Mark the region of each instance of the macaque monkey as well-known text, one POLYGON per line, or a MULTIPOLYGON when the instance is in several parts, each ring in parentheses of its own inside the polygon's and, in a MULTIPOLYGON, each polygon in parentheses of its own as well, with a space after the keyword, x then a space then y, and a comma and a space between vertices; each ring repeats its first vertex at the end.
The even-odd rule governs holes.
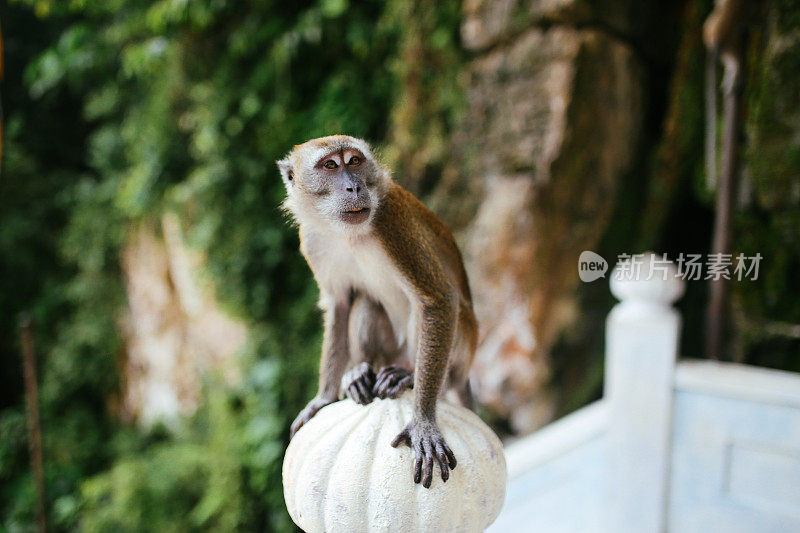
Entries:
POLYGON ((455 390, 464 405, 472 403, 467 374, 475 353, 477 329, 467 278, 459 251, 449 228, 410 193, 395 183, 377 160, 366 142, 343 134, 311 140, 295 147, 285 158, 277 162, 287 191, 284 207, 299 225, 300 247, 320 288, 320 306, 324 312, 324 333, 318 393, 299 414, 290 428, 292 436, 323 407, 337 400, 341 386, 356 403, 368 404, 375 398, 395 398, 411 387, 414 391, 414 418, 391 443, 393 447, 407 443, 415 452, 413 480, 430 489, 435 462, 439 464, 443 482, 457 463, 436 422, 436 407, 439 396, 447 389, 455 390))

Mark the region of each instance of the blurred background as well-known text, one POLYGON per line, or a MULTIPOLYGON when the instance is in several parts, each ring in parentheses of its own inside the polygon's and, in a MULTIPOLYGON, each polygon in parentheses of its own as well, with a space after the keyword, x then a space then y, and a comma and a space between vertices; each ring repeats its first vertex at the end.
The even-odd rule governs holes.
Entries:
MULTIPOLYGON (((593 250, 613 264, 618 255, 654 250, 669 255, 710 252, 715 204, 703 164, 705 51, 700 30, 713 5, 710 0, 424 0, 279 2, 268 0, 18 0, 1 3, 3 148, 0 181, 0 531, 27 531, 36 527, 37 496, 29 459, 20 319, 27 312, 37 366, 46 511, 50 529, 96 531, 294 530, 283 503, 280 468, 291 420, 314 393, 321 336, 316 286, 298 250, 296 233, 279 209, 284 189, 273 162, 300 141, 337 132, 363 137, 376 144, 398 182, 419 196, 454 229, 465 256, 482 333, 472 377, 482 416, 503 437, 521 436, 597 398, 602 394, 604 319, 613 303, 606 280, 583 284, 576 273, 580 251, 593 250)), ((758 280, 733 281, 723 359, 800 372, 800 87, 800 1, 768 0, 747 4, 742 77, 742 123, 737 133, 741 163, 731 225, 731 252, 762 256, 758 280)), ((685 320, 681 354, 702 357, 707 291, 704 281, 690 281, 680 307, 685 320)))

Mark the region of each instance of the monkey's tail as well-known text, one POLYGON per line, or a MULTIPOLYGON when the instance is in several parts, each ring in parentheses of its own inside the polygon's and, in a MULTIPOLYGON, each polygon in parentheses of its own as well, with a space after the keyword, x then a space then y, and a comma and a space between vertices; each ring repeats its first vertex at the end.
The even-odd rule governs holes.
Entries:
POLYGON ((716 72, 718 55, 716 49, 708 49, 706 57, 705 80, 705 114, 706 130, 705 141, 706 185, 708 191, 715 191, 718 181, 717 166, 717 99, 716 72))

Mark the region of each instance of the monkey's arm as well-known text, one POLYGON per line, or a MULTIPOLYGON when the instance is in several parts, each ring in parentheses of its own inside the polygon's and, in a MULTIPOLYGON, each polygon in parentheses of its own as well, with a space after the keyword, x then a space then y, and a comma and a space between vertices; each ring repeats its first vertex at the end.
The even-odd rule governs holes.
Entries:
POLYGON ((292 424, 290 432, 290 438, 323 407, 337 400, 340 383, 348 364, 348 338, 347 334, 350 305, 348 298, 339 298, 325 312, 323 346, 320 365, 319 386, 317 394, 298 415, 292 424))
POLYGON ((422 419, 435 420, 435 406, 444 378, 453 342, 456 319, 457 304, 454 297, 448 296, 439 296, 419 304, 418 314, 420 321, 420 329, 415 364, 414 387, 416 391, 415 402, 415 416, 422 419))
POLYGON ((455 299, 448 295, 426 300, 419 304, 420 327, 414 374, 415 404, 413 419, 393 441, 391 445, 395 447, 403 443, 407 444, 415 450, 414 481, 427 488, 431 487, 434 461, 439 463, 442 480, 447 481, 450 469, 454 469, 457 463, 453 453, 447 444, 436 422, 436 404, 447 367, 454 336, 456 309, 455 299))
POLYGON ((436 422, 436 404, 448 365, 454 338, 459 297, 452 273, 446 269, 448 252, 457 249, 447 229, 414 196, 395 185, 389 189, 381 207, 377 212, 374 224, 378 237, 410 289, 410 297, 417 320, 417 345, 414 366, 415 409, 413 419, 391 443, 393 448, 406 443, 415 450, 414 481, 428 488, 431 484, 434 461, 439 463, 443 481, 449 479, 449 470, 455 468, 456 460, 436 422))

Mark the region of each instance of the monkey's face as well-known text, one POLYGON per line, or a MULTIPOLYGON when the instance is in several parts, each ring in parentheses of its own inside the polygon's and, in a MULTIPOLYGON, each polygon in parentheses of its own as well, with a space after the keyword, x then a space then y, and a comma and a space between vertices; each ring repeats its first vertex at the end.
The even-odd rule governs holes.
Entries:
POLYGON ((308 142, 295 148, 286 159, 278 162, 287 188, 285 207, 289 209, 300 223, 320 224, 346 231, 357 231, 368 227, 377 206, 382 183, 383 172, 373 157, 366 143, 354 138, 339 136, 332 138, 323 138, 308 142))

